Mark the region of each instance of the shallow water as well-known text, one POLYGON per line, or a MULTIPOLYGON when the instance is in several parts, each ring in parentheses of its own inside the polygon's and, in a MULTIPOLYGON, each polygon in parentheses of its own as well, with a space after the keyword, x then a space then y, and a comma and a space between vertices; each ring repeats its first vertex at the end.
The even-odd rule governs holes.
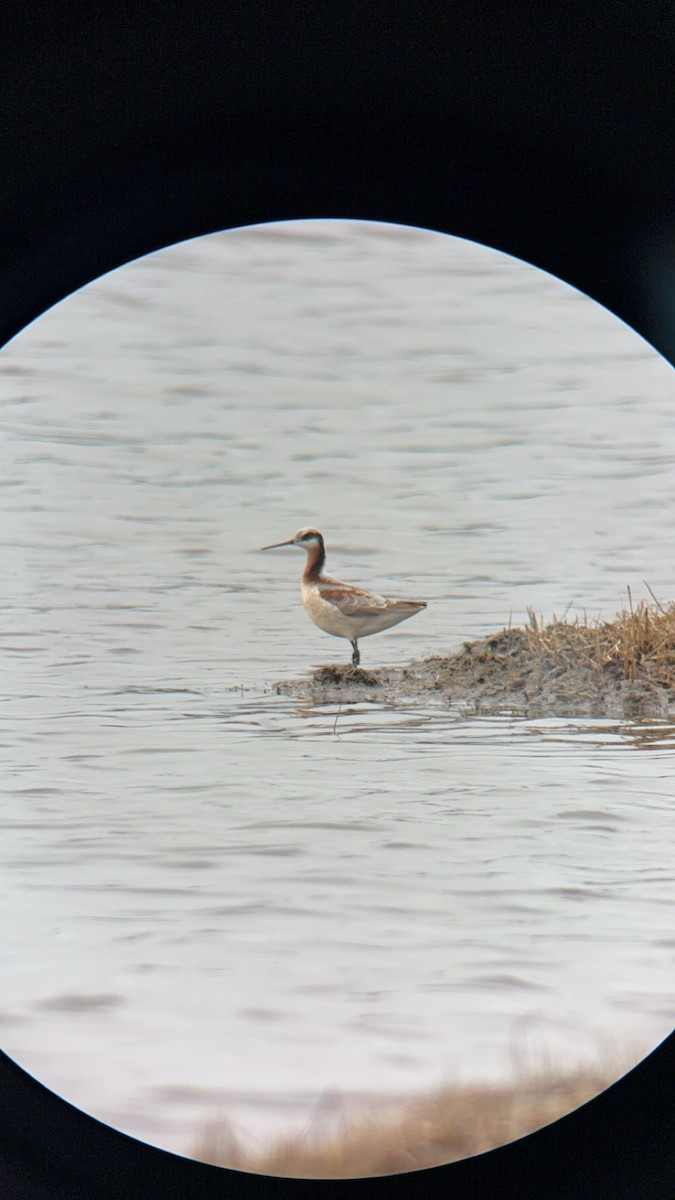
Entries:
POLYGON ((639 1057, 673 1027, 675 944, 673 724, 486 717, 441 706, 314 705, 276 694, 274 684, 350 654, 307 622, 298 599, 299 552, 254 552, 312 523, 327 535, 330 571, 383 592, 428 599, 424 614, 361 645, 365 667, 448 651, 535 611, 609 616, 648 585, 665 601, 675 595, 675 428, 672 371, 642 340, 588 300, 530 267, 469 244, 413 230, 335 222, 306 222, 221 234, 133 263, 55 307, 0 354, 0 522, 3 570, 0 883, 7 913, 1 970, 3 1048, 69 1100, 115 1125, 170 1149, 187 1151, 199 1122, 224 1109, 250 1128, 273 1127, 306 1114, 325 1089, 385 1092, 502 1073, 523 1061, 574 1062, 629 1044, 639 1057))

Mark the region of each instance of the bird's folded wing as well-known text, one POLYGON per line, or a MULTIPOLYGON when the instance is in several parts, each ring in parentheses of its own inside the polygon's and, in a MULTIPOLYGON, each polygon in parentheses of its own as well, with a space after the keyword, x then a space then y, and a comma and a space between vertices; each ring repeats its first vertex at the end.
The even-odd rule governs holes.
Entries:
POLYGON ((380 596, 369 591, 348 585, 342 585, 338 583, 331 583, 320 586, 320 594, 323 600, 336 606, 346 616, 361 616, 369 612, 375 613, 382 612, 391 606, 391 602, 380 596))

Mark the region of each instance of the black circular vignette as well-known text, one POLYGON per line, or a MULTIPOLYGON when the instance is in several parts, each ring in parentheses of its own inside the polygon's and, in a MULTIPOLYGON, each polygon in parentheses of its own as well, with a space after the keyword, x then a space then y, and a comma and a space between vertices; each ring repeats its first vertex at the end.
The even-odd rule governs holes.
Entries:
MULTIPOLYGON (((414 224, 482 242, 553 272, 612 310, 668 357, 675 361, 675 308, 670 297, 675 266, 675 211, 672 163, 672 8, 663 4, 600 4, 576 12, 565 6, 436 5, 198 4, 174 7, 142 2, 110 5, 94 15, 28 3, 7 20, 2 47, 2 144, 0 341, 4 341, 65 295, 116 266, 174 242, 233 226, 303 217, 337 217, 414 224)), ((170 1197, 343 1195, 575 1200, 664 1200, 675 1193, 675 1035, 629 1074, 586 1106, 532 1136, 465 1162, 387 1179, 328 1181, 265 1179, 200 1164, 142 1144, 84 1115, 42 1087, 9 1059, 0 1057, 3 1195, 14 1198, 170 1197)))
POLYGON ((136 1197, 212 1200, 226 1193, 247 1200, 253 1196, 274 1200, 304 1200, 309 1196, 366 1200, 384 1195, 390 1200, 450 1198, 478 1200, 499 1196, 501 1200, 541 1200, 543 1196, 564 1200, 669 1200, 675 1178, 675 1147, 673 1143, 673 1079, 675 1063, 675 1033, 631 1072, 583 1107, 531 1135, 477 1157, 444 1166, 401 1175, 335 1181, 261 1177, 189 1160, 150 1146, 114 1130, 55 1096, 0 1052, 0 1109, 3 1113, 1 1175, 4 1196, 40 1200, 132 1200, 136 1197))

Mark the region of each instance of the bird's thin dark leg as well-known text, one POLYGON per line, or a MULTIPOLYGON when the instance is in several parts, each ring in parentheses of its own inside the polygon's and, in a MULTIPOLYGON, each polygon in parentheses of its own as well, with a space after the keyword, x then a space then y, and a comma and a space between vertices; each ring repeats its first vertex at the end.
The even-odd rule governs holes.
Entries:
POLYGON ((351 645, 353 650, 352 661, 354 667, 358 667, 360 662, 360 652, 359 652, 357 639, 351 640, 351 645))

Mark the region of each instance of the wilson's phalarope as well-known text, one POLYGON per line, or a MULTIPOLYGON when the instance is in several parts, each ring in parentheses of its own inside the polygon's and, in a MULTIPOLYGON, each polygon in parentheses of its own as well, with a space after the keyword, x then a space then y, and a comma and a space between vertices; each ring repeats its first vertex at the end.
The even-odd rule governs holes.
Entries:
POLYGON ((323 535, 315 529, 308 528, 300 530, 288 541, 263 547, 263 551, 288 546, 298 546, 308 553, 302 576, 302 599, 306 612, 318 627, 331 635, 348 639, 353 649, 352 662, 355 667, 360 663, 358 640, 389 628, 411 617, 426 607, 426 602, 420 601, 386 599, 362 588, 344 583, 323 573, 326 555, 323 535))

